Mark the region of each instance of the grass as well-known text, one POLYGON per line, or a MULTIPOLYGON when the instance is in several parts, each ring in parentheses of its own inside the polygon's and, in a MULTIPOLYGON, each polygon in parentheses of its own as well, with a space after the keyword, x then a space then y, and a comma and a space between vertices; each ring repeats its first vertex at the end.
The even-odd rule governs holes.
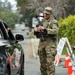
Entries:
MULTIPOLYGON (((62 54, 62 55, 66 55, 67 53, 66 47, 65 49, 64 47, 62 54)), ((75 49, 73 52, 75 56, 75 49)), ((71 52, 70 53, 71 55, 71 52)))
POLYGON ((67 50, 65 49, 63 49, 62 55, 66 55, 67 54, 67 50))

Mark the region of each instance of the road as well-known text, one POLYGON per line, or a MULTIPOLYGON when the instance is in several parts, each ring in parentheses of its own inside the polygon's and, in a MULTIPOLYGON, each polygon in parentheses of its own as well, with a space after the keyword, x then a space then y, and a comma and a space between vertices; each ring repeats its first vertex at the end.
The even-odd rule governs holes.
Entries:
MULTIPOLYGON (((25 75, 41 75, 40 71, 40 67, 39 58, 35 59, 36 58, 31 58, 30 55, 30 53, 32 49, 31 48, 31 44, 30 39, 26 39, 22 42, 21 43, 24 50, 25 58, 25 75)), ((64 65, 62 61, 61 64, 58 64, 60 65, 55 67, 55 73, 56 71, 55 75, 67 75, 67 68, 63 68, 63 64, 64 65)))
MULTIPOLYGON (((25 31, 19 31, 21 32, 17 32, 24 35, 25 39, 24 41, 20 42, 24 50, 25 58, 25 67, 24 65, 25 71, 24 70, 25 74, 26 75, 41 75, 40 68, 39 58, 35 59, 36 58, 32 58, 31 54, 32 52, 31 39, 28 39, 25 31)), ((67 68, 63 68, 63 61, 60 65, 59 63, 59 66, 56 66, 55 69, 55 75, 67 75, 67 68)), ((15 32, 14 34, 16 34, 15 32)))

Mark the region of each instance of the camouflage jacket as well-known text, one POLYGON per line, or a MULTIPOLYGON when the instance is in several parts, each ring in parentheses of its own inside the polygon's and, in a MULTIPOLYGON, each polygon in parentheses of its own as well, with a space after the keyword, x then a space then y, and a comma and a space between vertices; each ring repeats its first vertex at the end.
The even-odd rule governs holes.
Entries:
POLYGON ((48 29, 47 30, 47 34, 51 35, 49 34, 53 35, 57 35, 58 33, 58 21, 53 18, 51 18, 47 20, 44 19, 42 20, 44 28, 48 29))

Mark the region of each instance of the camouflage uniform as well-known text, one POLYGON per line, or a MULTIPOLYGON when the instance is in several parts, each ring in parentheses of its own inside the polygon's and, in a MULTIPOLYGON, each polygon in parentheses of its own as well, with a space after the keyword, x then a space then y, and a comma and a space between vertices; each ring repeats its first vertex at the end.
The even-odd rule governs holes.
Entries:
POLYGON ((47 40, 43 41, 40 41, 39 47, 38 48, 38 52, 40 60, 40 66, 41 74, 44 75, 55 75, 55 69, 54 62, 56 53, 55 40, 52 38, 55 38, 50 36, 54 35, 57 35, 58 29, 58 24, 56 20, 52 18, 51 18, 47 20, 43 20, 43 24, 44 28, 47 28, 47 37, 45 39, 47 40))

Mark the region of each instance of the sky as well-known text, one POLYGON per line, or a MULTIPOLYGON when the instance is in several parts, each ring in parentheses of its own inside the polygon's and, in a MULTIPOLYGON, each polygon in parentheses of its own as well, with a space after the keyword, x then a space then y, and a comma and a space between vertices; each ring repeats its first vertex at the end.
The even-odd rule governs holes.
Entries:
POLYGON ((9 0, 7 1, 11 2, 12 5, 14 5, 12 9, 14 10, 18 9, 16 7, 17 2, 14 0, 9 0))
MULTIPOLYGON (((13 8, 11 9, 15 10, 17 9, 16 6, 17 2, 14 0, 8 0, 11 4, 12 6, 13 4, 13 8)), ((4 2, 6 0, 1 0, 4 2)))
MULTIPOLYGON (((11 2, 12 5, 17 4, 15 0, 9 0, 7 1, 11 2)), ((6 0, 1 0, 4 2, 6 0)))
POLYGON ((17 4, 15 0, 9 0, 7 1, 11 2, 12 6, 13 5, 17 4))
POLYGON ((9 0, 7 1, 11 2, 12 5, 14 5, 12 9, 14 10, 18 9, 16 8, 16 4, 17 4, 15 0, 9 0))

